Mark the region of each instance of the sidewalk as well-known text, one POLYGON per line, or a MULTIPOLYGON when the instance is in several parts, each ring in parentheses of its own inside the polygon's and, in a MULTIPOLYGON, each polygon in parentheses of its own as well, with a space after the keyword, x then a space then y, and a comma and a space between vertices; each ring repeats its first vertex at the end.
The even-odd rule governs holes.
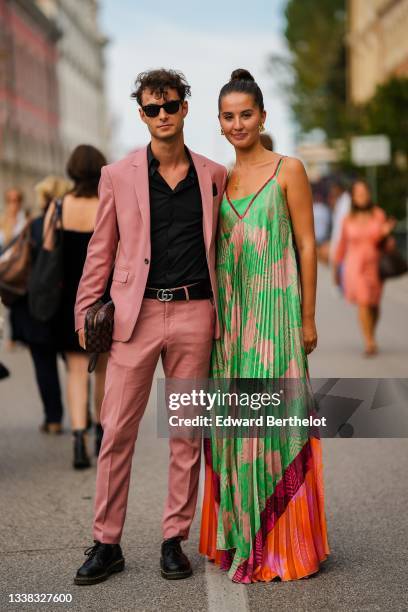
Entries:
POLYGON ((311 376, 316 377, 407 378, 408 372, 408 275, 385 283, 380 319, 378 327, 378 338, 379 354, 372 358, 367 358, 362 355, 363 345, 357 318, 357 308, 344 300, 331 282, 330 270, 326 267, 319 266, 318 274, 317 313, 316 319, 318 334, 318 348, 309 358, 311 376))
MULTIPOLYGON (((1 493, 0 497, 2 570, 0 574, 0 609, 5 612, 11 610, 59 610, 67 608, 77 611, 154 612, 165 609, 169 612, 201 610, 242 612, 325 610, 332 612, 408 610, 406 560, 408 489, 405 484, 408 467, 408 440, 323 440, 328 528, 331 555, 320 573, 311 579, 290 583, 253 584, 247 587, 231 583, 198 554, 198 515, 185 548, 193 565, 194 577, 183 581, 165 581, 160 577, 158 566, 161 537, 160 522, 167 484, 167 442, 156 437, 155 388, 142 424, 136 449, 123 546, 127 570, 108 581, 92 587, 76 587, 72 582, 75 571, 84 559, 83 550, 90 545, 95 468, 81 472, 71 470, 71 436, 49 437, 38 433, 38 426, 43 418, 27 351, 21 349, 13 353, 0 352, 0 358, 12 370, 12 377, 0 383, 0 467, 1 493), (72 604, 9 604, 8 593, 72 593, 72 604)), ((400 301, 399 285, 388 285, 380 330, 380 355, 371 361, 362 357, 355 312, 333 294, 329 285, 327 270, 322 269, 319 278, 319 349, 311 360, 312 376, 407 376, 407 309, 400 301)))

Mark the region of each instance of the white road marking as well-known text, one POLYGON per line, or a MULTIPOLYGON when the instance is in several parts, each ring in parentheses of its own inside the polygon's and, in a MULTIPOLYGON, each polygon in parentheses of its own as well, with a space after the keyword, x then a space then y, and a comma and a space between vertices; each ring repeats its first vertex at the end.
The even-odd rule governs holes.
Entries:
POLYGON ((206 562, 205 569, 206 582, 207 586, 208 608, 208 612, 249 612, 249 606, 247 592, 247 585, 239 584, 232 582, 227 575, 216 566, 210 562, 206 562))
MULTIPOLYGON (((247 585, 239 584, 232 582, 225 572, 220 570, 218 566, 205 559, 205 575, 208 601, 207 606, 208 612, 249 612, 249 606, 247 592, 247 585)), ((200 511, 202 506, 204 479, 204 456, 201 467, 199 494, 197 509, 200 511)))

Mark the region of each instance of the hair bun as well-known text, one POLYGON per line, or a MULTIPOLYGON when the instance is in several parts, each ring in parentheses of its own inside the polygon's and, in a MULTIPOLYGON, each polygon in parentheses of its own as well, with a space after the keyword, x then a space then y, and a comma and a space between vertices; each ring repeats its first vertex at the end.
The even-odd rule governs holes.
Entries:
POLYGON ((245 69, 240 68, 235 70, 231 73, 230 82, 238 80, 249 81, 255 82, 255 80, 251 73, 245 69))

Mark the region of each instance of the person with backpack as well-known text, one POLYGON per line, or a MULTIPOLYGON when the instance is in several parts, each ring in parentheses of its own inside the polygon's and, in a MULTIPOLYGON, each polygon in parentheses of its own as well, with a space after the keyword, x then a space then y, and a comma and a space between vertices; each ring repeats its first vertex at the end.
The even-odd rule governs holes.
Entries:
POLYGON ((35 186, 35 190, 41 214, 31 220, 28 226, 28 236, 30 247, 30 255, 28 265, 26 290, 23 295, 17 295, 9 304, 12 333, 12 341, 20 342, 28 347, 34 368, 36 382, 43 406, 44 418, 39 428, 42 433, 53 434, 58 434, 62 433, 63 408, 57 362, 58 350, 56 343, 57 322, 55 316, 47 321, 41 321, 34 317, 30 311, 29 304, 29 281, 41 248, 44 217, 52 200, 63 196, 70 188, 71 183, 62 177, 52 176, 47 176, 35 186))
MULTIPOLYGON (((85 261, 89 242, 93 234, 96 215, 99 206, 98 187, 102 168, 107 162, 102 153, 93 146, 83 144, 75 148, 68 160, 66 170, 73 184, 72 188, 57 205, 57 201, 52 202, 45 217, 43 235, 43 249, 52 251, 58 242, 61 251, 60 282, 61 288, 55 315, 57 323, 56 337, 57 347, 64 355, 67 370, 66 383, 67 400, 73 435, 73 468, 78 469, 90 468, 91 464, 87 446, 88 408, 90 387, 89 383, 88 362, 89 357, 79 343, 75 332, 74 313, 75 300, 85 261), (54 226, 56 211, 59 218, 54 226)), ((103 396, 107 358, 102 354, 95 369, 94 401, 95 437, 95 454, 98 456, 103 433, 99 415, 103 396)), ((109 296, 109 285, 104 297, 107 302, 109 296)))

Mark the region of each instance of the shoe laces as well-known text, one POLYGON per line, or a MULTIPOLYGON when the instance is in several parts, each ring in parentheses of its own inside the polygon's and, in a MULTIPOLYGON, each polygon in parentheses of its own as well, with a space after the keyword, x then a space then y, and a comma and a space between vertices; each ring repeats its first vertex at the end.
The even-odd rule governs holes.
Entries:
POLYGON ((84 551, 84 555, 88 556, 89 560, 90 560, 94 557, 98 550, 100 546, 100 542, 96 542, 93 546, 91 546, 84 551))
POLYGON ((167 547, 177 550, 181 552, 181 545, 180 545, 182 538, 180 537, 173 537, 175 538, 170 538, 164 541, 164 545, 167 547))

